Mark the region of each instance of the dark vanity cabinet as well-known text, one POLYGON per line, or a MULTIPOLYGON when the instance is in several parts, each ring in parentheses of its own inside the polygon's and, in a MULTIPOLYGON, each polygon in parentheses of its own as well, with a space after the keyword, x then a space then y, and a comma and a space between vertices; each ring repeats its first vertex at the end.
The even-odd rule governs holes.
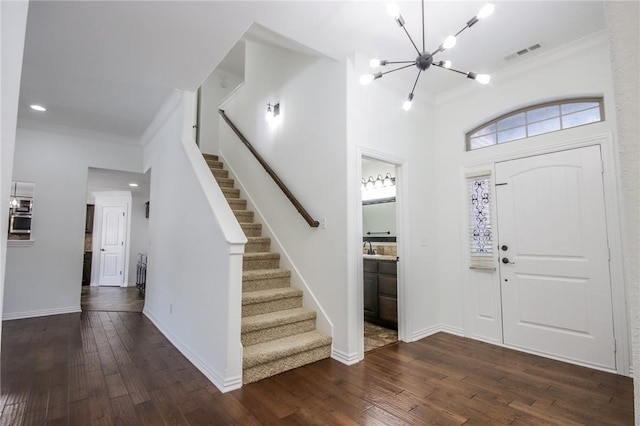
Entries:
POLYGON ((364 267, 364 313, 365 321, 397 330, 397 264, 395 260, 364 259, 363 263, 364 267))

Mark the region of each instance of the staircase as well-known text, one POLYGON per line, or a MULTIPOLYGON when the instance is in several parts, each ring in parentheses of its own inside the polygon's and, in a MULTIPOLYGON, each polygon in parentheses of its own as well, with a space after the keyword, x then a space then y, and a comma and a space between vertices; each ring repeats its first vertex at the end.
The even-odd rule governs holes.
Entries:
POLYGON ((316 313, 302 307, 303 291, 290 287, 291 271, 279 268, 280 253, 270 252, 270 239, 262 236, 262 225, 254 222, 254 212, 247 210, 247 200, 239 198, 240 190, 234 188, 234 180, 229 178, 228 173, 215 155, 203 154, 206 161, 228 202, 248 240, 243 259, 243 278, 241 340, 244 348, 243 363, 243 383, 247 384, 329 357, 331 352, 331 338, 316 331, 316 313))

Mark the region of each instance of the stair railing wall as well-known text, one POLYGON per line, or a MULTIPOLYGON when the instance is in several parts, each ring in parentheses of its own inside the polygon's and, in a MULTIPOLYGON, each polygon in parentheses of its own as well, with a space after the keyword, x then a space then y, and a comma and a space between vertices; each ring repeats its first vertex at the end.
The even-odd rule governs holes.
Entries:
POLYGON ((302 205, 299 201, 281 180, 275 172, 256 150, 248 140, 228 117, 223 110, 219 109, 219 114, 234 132, 240 140, 248 149, 286 196, 309 225, 310 227, 317 228, 319 225, 319 221, 315 220, 302 205))

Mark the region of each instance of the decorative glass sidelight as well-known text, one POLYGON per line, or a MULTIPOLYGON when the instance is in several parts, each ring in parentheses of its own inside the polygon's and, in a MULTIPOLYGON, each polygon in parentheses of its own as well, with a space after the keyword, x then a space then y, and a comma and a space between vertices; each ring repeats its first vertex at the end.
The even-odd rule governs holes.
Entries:
POLYGON ((470 267, 476 269, 495 269, 493 258, 493 232, 492 228, 491 215, 493 199, 491 187, 492 181, 490 172, 482 172, 484 173, 467 176, 469 192, 468 196, 470 211, 469 228, 469 241, 470 267))

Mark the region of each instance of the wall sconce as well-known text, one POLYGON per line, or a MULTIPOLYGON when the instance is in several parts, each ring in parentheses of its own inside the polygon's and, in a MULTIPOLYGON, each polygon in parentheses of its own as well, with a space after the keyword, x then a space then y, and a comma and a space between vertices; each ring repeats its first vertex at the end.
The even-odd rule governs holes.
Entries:
POLYGON ((277 124, 280 120, 281 118, 280 109, 280 105, 279 103, 273 104, 269 103, 266 105, 268 105, 267 109, 265 113, 265 118, 266 122, 273 125, 277 124))

